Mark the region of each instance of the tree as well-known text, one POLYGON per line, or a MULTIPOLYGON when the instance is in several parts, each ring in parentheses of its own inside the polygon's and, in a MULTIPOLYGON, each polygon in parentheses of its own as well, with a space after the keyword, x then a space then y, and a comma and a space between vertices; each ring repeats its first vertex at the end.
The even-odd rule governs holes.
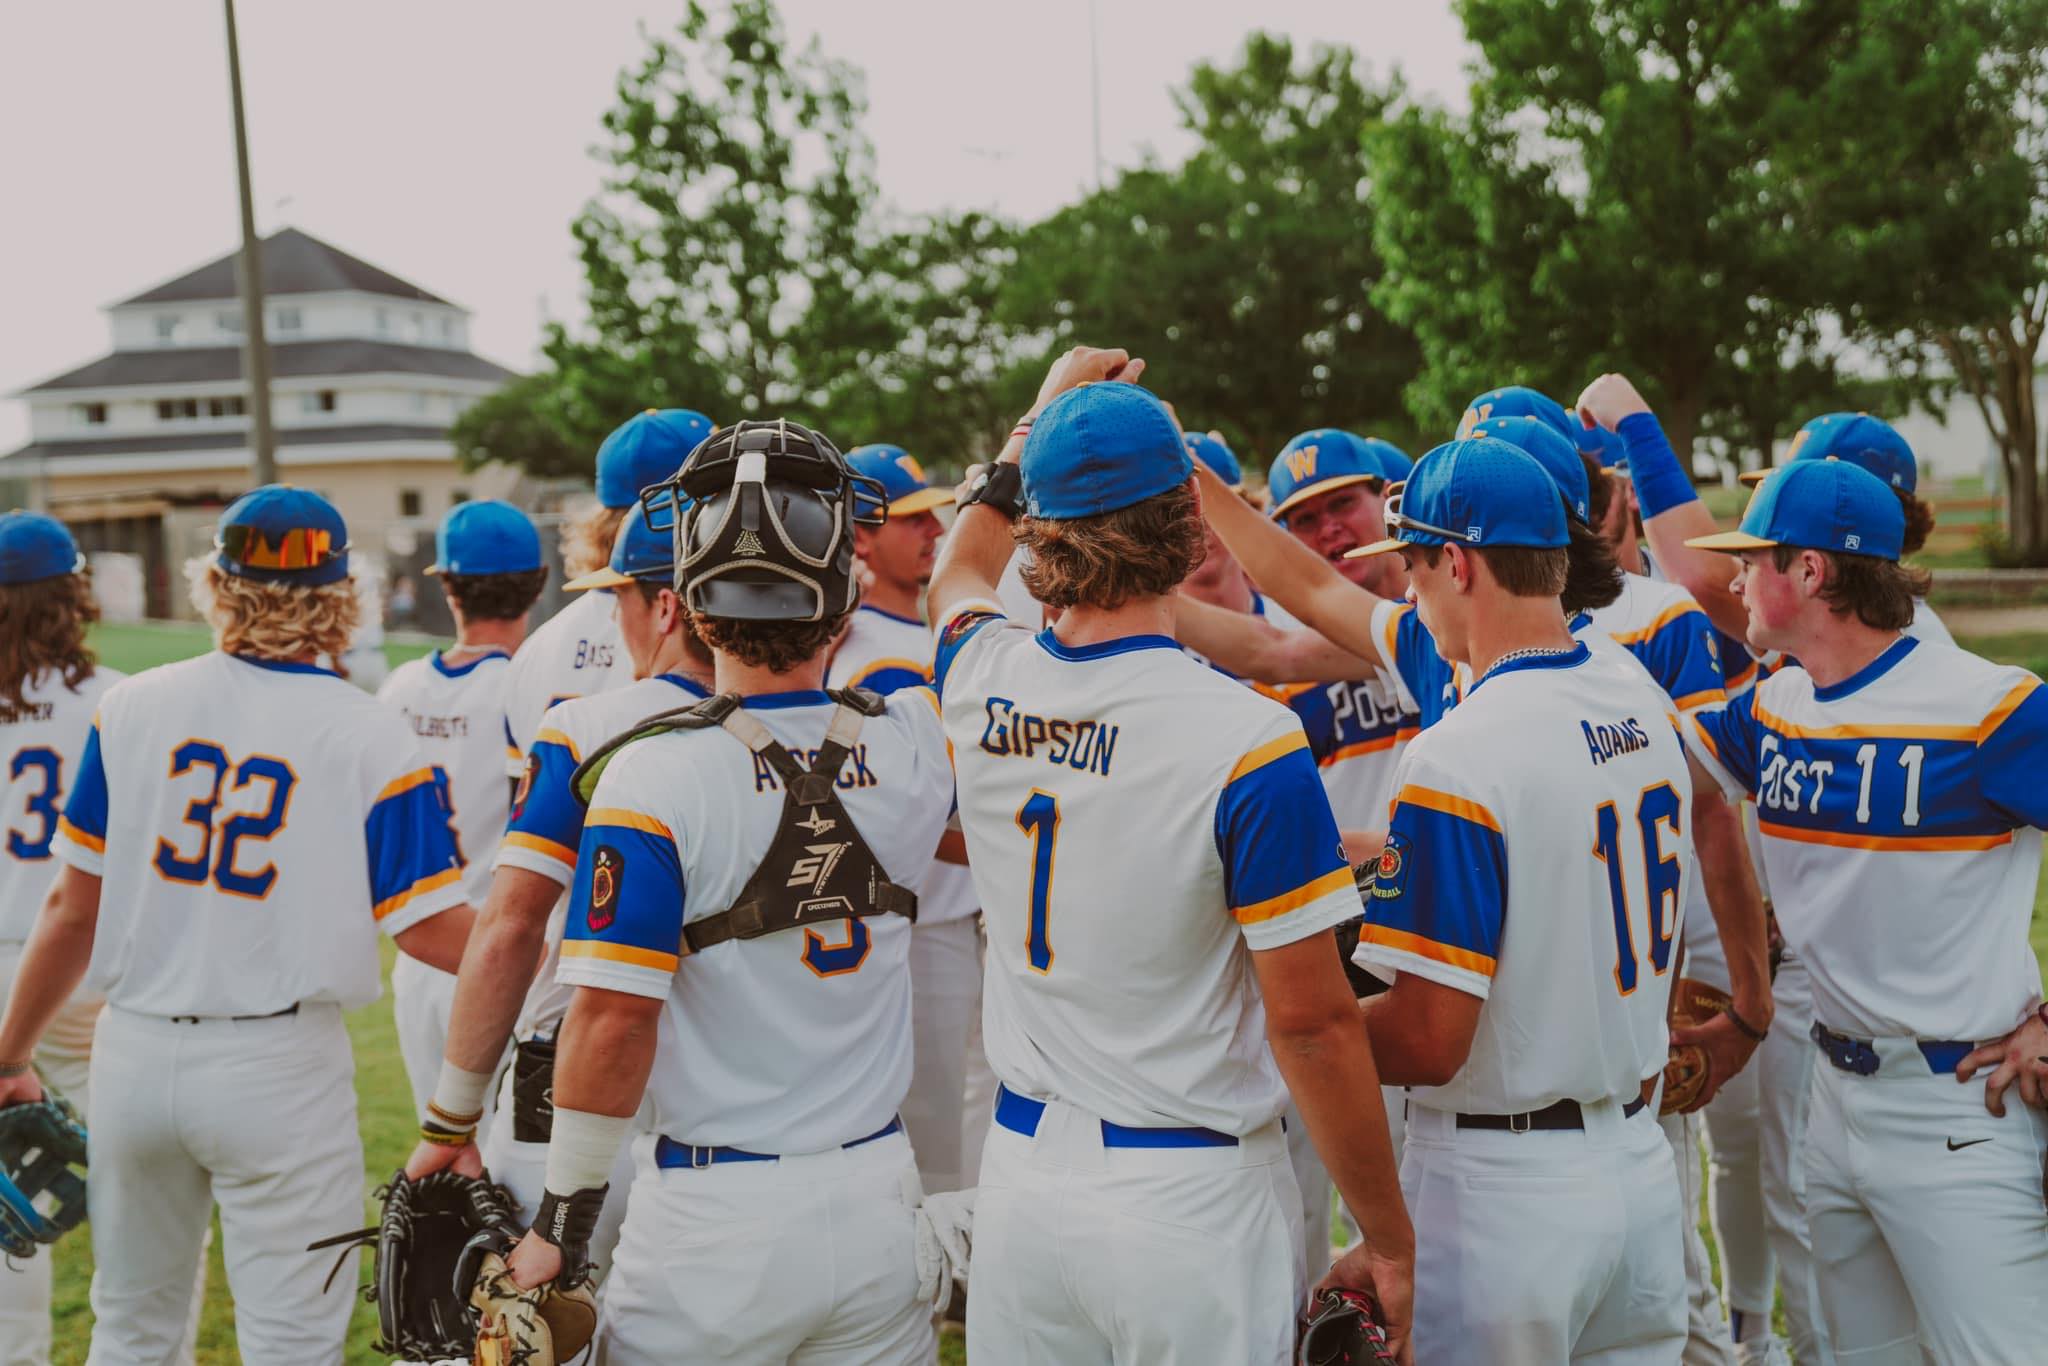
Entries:
MULTIPOLYGON (((1516 381, 1546 384, 1568 400, 1589 375, 1608 368, 1641 376, 1681 450, 1704 434, 1767 455, 1770 440, 1870 380, 1868 359, 1842 320, 1869 268, 1850 247, 1839 216, 1812 220, 1801 176, 1816 156, 1836 159, 1841 180, 1881 180, 1885 145, 1920 145, 1925 128, 1950 126, 1941 102, 1972 61, 1970 44, 1954 40, 1955 13, 1981 0, 1796 0, 1752 7, 1685 0, 1459 0, 1459 13, 1481 52, 1466 120, 1420 110, 1397 120, 1371 143, 1381 191, 1378 240, 1392 268, 1378 299, 1429 343, 1411 403, 1436 421, 1480 387, 1516 381), (1929 70, 1871 100, 1864 73, 1918 55, 1929 70), (1437 179, 1403 170, 1404 157, 1437 168, 1437 179), (1852 117, 1859 136, 1829 140, 1852 117)), ((1895 268, 1925 267, 1936 244, 1921 238, 1918 258, 1898 252, 1895 268)))
POLYGON ((1126 346, 1152 364, 1148 379, 1191 424, 1221 429, 1242 454, 1270 454, 1298 430, 1323 424, 1357 428, 1409 446, 1416 434, 1398 400, 1399 388, 1418 362, 1414 339, 1369 304, 1382 268, 1369 234, 1373 211, 1359 133, 1380 118, 1395 92, 1366 83, 1348 48, 1318 46, 1301 59, 1287 39, 1254 33, 1235 67, 1199 66, 1176 97, 1183 123, 1200 144, 1181 167, 1142 166, 1026 231, 998 315, 1019 333, 1037 332, 1041 354, 1082 341, 1126 346))
POLYGON ((518 377, 465 409, 450 426, 448 436, 463 469, 470 471, 494 460, 514 465, 539 478, 588 476, 595 446, 579 446, 567 433, 553 402, 560 388, 553 374, 518 377))

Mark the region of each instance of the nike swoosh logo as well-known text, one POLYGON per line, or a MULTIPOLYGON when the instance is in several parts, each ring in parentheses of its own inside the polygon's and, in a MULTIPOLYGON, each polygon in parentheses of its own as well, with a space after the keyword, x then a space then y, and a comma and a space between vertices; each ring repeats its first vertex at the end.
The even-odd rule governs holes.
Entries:
POLYGON ((1980 1138, 1959 1143, 1952 1138, 1947 1140, 1947 1149, 1952 1152, 1992 1141, 1988 1138, 1980 1138))

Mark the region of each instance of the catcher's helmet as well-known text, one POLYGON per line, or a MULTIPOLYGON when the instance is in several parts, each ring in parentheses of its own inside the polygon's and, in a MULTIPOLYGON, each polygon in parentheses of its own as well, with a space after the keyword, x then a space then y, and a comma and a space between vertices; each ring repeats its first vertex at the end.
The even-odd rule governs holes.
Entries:
POLYGON ((710 617, 764 621, 822 621, 849 612, 859 597, 853 570, 853 525, 879 525, 885 518, 886 497, 880 483, 852 471, 842 453, 820 432, 780 419, 766 422, 743 421, 718 432, 699 445, 672 480, 644 497, 649 527, 672 526, 675 539, 675 588, 691 610, 710 617))

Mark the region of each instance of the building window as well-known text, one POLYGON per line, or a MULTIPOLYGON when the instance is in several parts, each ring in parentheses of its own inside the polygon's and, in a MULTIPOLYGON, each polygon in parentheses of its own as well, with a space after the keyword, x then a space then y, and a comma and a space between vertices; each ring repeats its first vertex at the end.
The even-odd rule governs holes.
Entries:
POLYGON ((162 421, 177 421, 195 419, 201 415, 200 400, 191 398, 183 399, 159 400, 156 405, 158 418, 162 421))
POLYGON ((471 500, 471 494, 467 489, 459 487, 451 490, 450 497, 450 503, 451 507, 459 506, 471 500))
POLYGON ((155 335, 159 344, 166 345, 175 344, 182 325, 182 319, 179 315, 166 314, 155 317, 155 335))
POLYGON ((215 418, 226 417, 238 417, 246 414, 246 400, 244 396, 237 395, 223 398, 208 399, 208 415, 215 418))
POLYGON ((336 392, 332 390, 322 390, 315 392, 301 394, 301 411, 308 414, 329 413, 336 411, 336 392))
POLYGON ((74 422, 79 425, 104 425, 107 420, 107 407, 105 403, 84 403, 73 405, 74 422))
POLYGON ((230 311, 222 311, 216 314, 218 328, 222 331, 239 335, 242 331, 242 318, 238 312, 230 311))
POLYGON ((442 342, 454 343, 455 338, 455 323, 452 318, 442 317, 439 324, 439 331, 442 342))
POLYGON ((388 310, 381 308, 374 310, 374 323, 376 332, 380 335, 387 335, 390 330, 390 316, 388 310))
POLYGON ((423 499, 421 491, 414 489, 400 489, 399 494, 400 515, 407 517, 419 517, 423 512, 423 499))
POLYGON ((279 333, 296 333, 302 330, 302 317, 299 308, 280 308, 276 314, 276 326, 279 333))

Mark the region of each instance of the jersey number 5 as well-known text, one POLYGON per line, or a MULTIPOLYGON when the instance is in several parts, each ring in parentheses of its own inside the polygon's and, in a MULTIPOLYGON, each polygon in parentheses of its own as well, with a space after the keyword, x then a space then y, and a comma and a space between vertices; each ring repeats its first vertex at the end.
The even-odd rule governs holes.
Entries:
MULTIPOLYGON (((1660 827, 1668 827, 1674 839, 1681 834, 1679 798, 1670 784, 1664 783, 1643 790, 1635 814, 1635 825, 1640 838, 1645 872, 1649 961, 1655 974, 1664 975, 1669 969, 1679 915, 1682 866, 1678 857, 1663 852, 1660 827)), ((1636 989, 1639 969, 1629 906, 1629 892, 1623 864, 1621 821, 1616 805, 1610 802, 1597 807, 1593 855, 1605 866, 1618 949, 1614 975, 1619 992, 1626 997, 1636 989)))
POLYGON ((238 846, 242 840, 267 841, 284 827, 290 796, 297 778, 285 760, 265 755, 253 755, 236 764, 217 743, 193 738, 182 743, 171 752, 169 776, 174 779, 198 769, 211 770, 204 793, 188 803, 183 821, 199 831, 197 852, 186 856, 167 837, 158 839, 153 861, 156 870, 169 881, 197 885, 210 881, 224 893, 259 900, 267 896, 278 878, 274 863, 246 872, 237 866, 238 846), (216 824, 222 791, 231 773, 235 793, 266 783, 262 810, 234 811, 216 824))

